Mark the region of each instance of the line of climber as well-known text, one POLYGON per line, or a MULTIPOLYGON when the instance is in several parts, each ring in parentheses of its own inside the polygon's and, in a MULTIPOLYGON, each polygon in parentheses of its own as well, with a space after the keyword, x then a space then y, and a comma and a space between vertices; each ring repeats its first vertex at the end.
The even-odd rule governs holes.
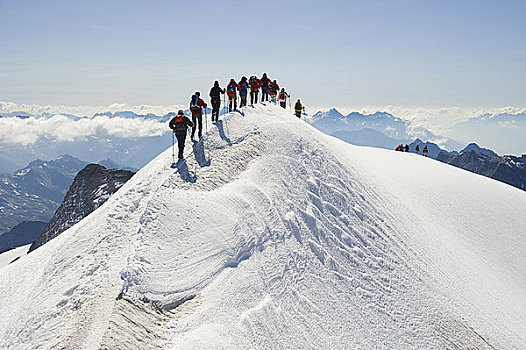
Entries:
MULTIPOLYGON (((261 91, 261 102, 268 101, 277 104, 278 94, 279 91, 279 102, 281 107, 286 108, 287 100, 291 97, 285 90, 285 88, 280 88, 276 80, 271 80, 265 72, 260 80, 254 75, 248 79, 244 75, 239 82, 236 82, 234 78, 232 78, 224 90, 220 91, 225 94, 225 90, 228 97, 228 111, 237 110, 237 96, 239 93, 239 108, 247 106, 248 95, 250 91, 250 105, 258 103, 260 89, 261 91)), ((211 90, 210 97, 213 98, 211 90)), ((214 87, 218 86, 218 81, 217 83, 214 87)), ((217 90, 213 92, 217 93, 217 90)))
MULTIPOLYGON (((221 88, 218 81, 215 81, 214 85, 211 89, 209 95, 211 99, 212 111, 212 123, 218 123, 221 101, 221 94, 228 96, 228 111, 237 110, 237 95, 239 94, 240 101, 239 108, 247 106, 247 98, 250 90, 250 99, 251 105, 257 104, 260 90, 261 88, 261 102, 269 102, 277 104, 278 100, 281 107, 285 109, 288 101, 290 106, 290 96, 285 90, 285 88, 280 88, 276 80, 270 80, 265 72, 260 80, 254 75, 247 79, 244 75, 238 83, 232 78, 226 88, 221 88)), ((192 120, 184 116, 184 111, 180 109, 176 116, 170 121, 169 126, 173 131, 178 143, 179 150, 178 155, 179 159, 183 159, 183 154, 188 127, 192 127, 191 140, 195 143, 195 134, 198 130, 198 139, 202 138, 203 121, 202 108, 207 108, 207 104, 201 99, 200 92, 196 92, 191 98, 190 104, 189 108, 192 116, 192 120)), ((295 115, 301 119, 301 114, 306 111, 299 98, 294 106, 295 115)))

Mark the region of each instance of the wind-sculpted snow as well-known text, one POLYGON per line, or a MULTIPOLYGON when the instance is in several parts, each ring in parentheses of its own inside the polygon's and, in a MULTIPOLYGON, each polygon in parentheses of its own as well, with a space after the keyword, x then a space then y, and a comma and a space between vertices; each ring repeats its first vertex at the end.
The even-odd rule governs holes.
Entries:
POLYGON ((187 146, 186 161, 171 169, 172 149, 168 149, 140 171, 97 210, 52 241, 0 271, 0 348, 12 349, 472 349, 524 349, 526 315, 524 238, 526 194, 513 188, 417 155, 353 146, 322 134, 276 106, 256 105, 228 115, 206 133, 202 143, 187 146))

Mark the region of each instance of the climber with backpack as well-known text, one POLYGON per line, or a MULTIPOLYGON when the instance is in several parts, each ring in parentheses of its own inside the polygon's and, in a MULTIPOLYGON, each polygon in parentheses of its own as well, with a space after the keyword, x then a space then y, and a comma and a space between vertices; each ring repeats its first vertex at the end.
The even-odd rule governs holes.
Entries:
POLYGON ((211 89, 209 95, 211 99, 212 109, 212 121, 213 123, 218 121, 218 119, 220 108, 221 101, 220 94, 225 94, 225 89, 220 88, 219 83, 218 81, 215 81, 214 85, 211 89))
POLYGON ((305 107, 301 104, 300 99, 298 99, 294 107, 295 113, 298 118, 301 118, 301 114, 305 109, 305 107))
POLYGON ((170 129, 172 129, 174 134, 177 139, 178 145, 178 158, 183 160, 183 155, 187 133, 187 127, 194 127, 194 124, 188 117, 184 116, 183 110, 179 110, 177 116, 173 117, 169 124, 170 129))
POLYGON ((233 110, 237 110, 237 101, 236 90, 239 89, 239 86, 234 79, 235 78, 232 78, 226 89, 229 101, 229 113, 233 110), (232 110, 232 103, 234 107, 232 110))
POLYGON ((427 146, 424 146, 423 153, 423 154, 426 158, 428 155, 428 150, 427 146))
POLYGON ((240 97, 240 108, 246 106, 247 104, 247 97, 249 85, 245 76, 244 75, 238 85, 238 89, 240 97))
POLYGON ((258 103, 258 96, 259 88, 261 87, 261 83, 259 79, 255 76, 251 76, 248 83, 250 88, 251 105, 254 105, 254 103, 258 103))
POLYGON ((261 102, 269 101, 268 100, 269 86, 271 82, 272 81, 268 78, 266 73, 264 73, 260 81, 261 81, 262 97, 261 102))
POLYGON ((282 88, 280 93, 279 96, 279 102, 281 107, 285 109, 286 108, 286 104, 287 98, 290 98, 290 95, 287 93, 286 93, 284 88, 282 88))
POLYGON ((202 108, 206 108, 207 104, 200 98, 200 92, 196 92, 192 97, 190 103, 190 110, 192 114, 192 118, 193 126, 191 136, 192 141, 194 141, 195 132, 198 127, 198 138, 200 139, 202 135, 202 108))
POLYGON ((276 104, 277 102, 277 96, 279 89, 279 85, 278 85, 276 80, 273 80, 275 81, 269 83, 269 93, 271 100, 272 103, 276 104))

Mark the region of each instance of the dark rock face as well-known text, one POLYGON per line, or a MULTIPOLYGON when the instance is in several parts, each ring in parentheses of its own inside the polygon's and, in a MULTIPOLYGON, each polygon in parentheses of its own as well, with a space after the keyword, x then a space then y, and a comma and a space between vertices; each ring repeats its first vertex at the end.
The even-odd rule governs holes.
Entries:
POLYGON ((526 154, 521 157, 509 156, 495 156, 491 157, 476 151, 463 152, 459 155, 453 155, 443 152, 438 155, 437 160, 478 174, 483 175, 508 184, 526 191, 526 154))
POLYGON ((6 232, 18 224, 25 221, 49 221, 60 204, 69 187, 78 171, 85 167, 87 163, 68 155, 63 155, 52 161, 35 160, 26 167, 17 171, 12 175, 6 175, 0 176, 0 232, 6 232))
POLYGON ((19 224, 9 231, 1 235, 0 236, 0 252, 9 250, 9 248, 14 248, 32 243, 37 238, 41 235, 47 223, 40 221, 26 221, 19 224))
POLYGON ((134 175, 134 172, 124 170, 108 169, 97 164, 89 164, 77 174, 62 203, 51 220, 47 225, 43 232, 30 247, 30 252, 46 243, 56 237, 88 215, 104 203, 125 183, 134 175))

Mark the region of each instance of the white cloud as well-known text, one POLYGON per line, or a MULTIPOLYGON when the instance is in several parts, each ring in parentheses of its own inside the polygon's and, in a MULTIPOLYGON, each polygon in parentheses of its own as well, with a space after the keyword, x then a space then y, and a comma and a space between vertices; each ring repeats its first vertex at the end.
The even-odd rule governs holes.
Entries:
POLYGON ((0 102, 0 114, 6 114, 20 112, 28 113, 33 116, 25 119, 11 117, 0 118, 0 142, 5 143, 27 145, 35 142, 41 137, 53 138, 59 141, 72 141, 89 136, 113 136, 126 138, 154 136, 162 135, 167 129, 166 124, 154 119, 129 118, 100 116, 90 117, 98 113, 129 111, 139 115, 154 114, 160 117, 184 108, 180 105, 159 106, 149 105, 132 106, 122 103, 117 103, 107 106, 96 106, 28 105, 24 104, 20 105, 10 102, 0 102), (83 118, 74 120, 62 114, 75 115, 83 118))
POLYGON ((113 136, 126 138, 154 136, 159 136, 167 131, 167 125, 157 120, 148 119, 99 116, 91 118, 82 118, 78 120, 74 120, 62 115, 56 115, 49 118, 30 117, 23 119, 14 117, 4 118, 0 118, 0 142, 12 144, 18 144, 27 145, 35 142, 41 137, 53 138, 59 141, 72 141, 90 136, 113 136))
POLYGON ((500 121, 496 124, 501 128, 506 129, 518 129, 519 127, 516 122, 517 121, 513 120, 511 121, 500 121))

